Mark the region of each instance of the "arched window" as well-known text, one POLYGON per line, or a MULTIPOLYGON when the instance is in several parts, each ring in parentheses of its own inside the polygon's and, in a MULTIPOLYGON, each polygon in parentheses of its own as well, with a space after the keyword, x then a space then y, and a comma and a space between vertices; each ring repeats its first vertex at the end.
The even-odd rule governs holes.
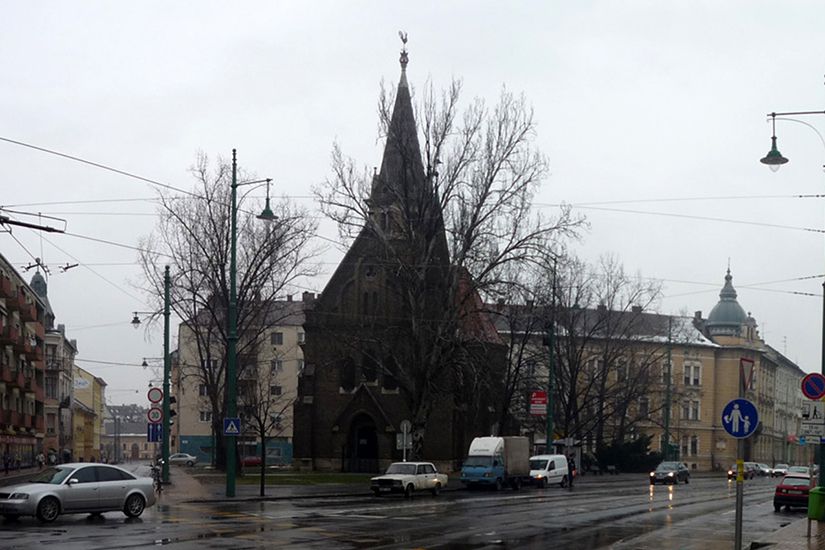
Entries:
POLYGON ((355 362, 349 357, 340 362, 339 368, 340 386, 347 391, 354 389, 355 385, 355 362))

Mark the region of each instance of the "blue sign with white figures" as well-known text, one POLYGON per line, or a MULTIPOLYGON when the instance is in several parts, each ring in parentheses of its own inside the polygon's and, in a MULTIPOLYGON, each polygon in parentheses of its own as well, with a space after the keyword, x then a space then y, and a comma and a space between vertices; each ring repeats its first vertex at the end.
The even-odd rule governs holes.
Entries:
POLYGON ((240 434, 241 429, 241 425, 240 418, 237 417, 233 418, 224 418, 224 424, 223 422, 225 436, 236 436, 240 434))
POLYGON ((746 438, 752 435, 756 429, 759 421, 758 412, 755 405, 747 399, 739 398, 730 401, 725 407, 722 412, 722 424, 727 433, 734 437, 739 439, 746 438))

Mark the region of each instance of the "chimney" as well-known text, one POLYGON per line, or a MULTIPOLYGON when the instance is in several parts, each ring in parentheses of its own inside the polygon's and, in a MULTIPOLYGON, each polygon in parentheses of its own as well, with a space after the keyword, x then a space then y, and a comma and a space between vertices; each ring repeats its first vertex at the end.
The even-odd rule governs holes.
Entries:
POLYGON ((597 307, 597 311, 603 312, 607 311, 607 308, 605 304, 604 303, 600 303, 597 307))
POLYGON ((286 296, 286 301, 288 302, 292 302, 293 300, 291 293, 286 296))
POLYGON ((695 310, 694 319, 697 320, 701 320, 702 318, 702 311, 700 310, 696 311, 695 310))
POLYGON ((65 334, 65 325, 63 324, 58 324, 57 328, 58 330, 61 334, 65 334))
POLYGON ((641 306, 637 305, 633 305, 631 308, 632 313, 636 313, 637 314, 642 313, 643 308, 641 306))
POLYGON ((311 292, 305 291, 302 295, 302 301, 305 302, 309 302, 314 300, 315 298, 315 294, 311 292))

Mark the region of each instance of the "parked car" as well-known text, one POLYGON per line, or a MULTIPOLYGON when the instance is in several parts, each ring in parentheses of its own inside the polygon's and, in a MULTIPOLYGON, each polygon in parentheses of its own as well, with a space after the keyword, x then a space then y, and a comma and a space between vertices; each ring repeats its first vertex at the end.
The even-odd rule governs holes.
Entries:
POLYGON ((15 519, 21 516, 35 516, 42 522, 53 522, 60 514, 81 513, 99 513, 111 511, 122 511, 127 517, 139 517, 145 508, 156 503, 152 479, 143 477, 139 478, 119 467, 97 463, 69 463, 46 468, 26 482, 0 488, 0 513, 7 519, 15 519))
POLYGON ((786 475, 789 465, 781 463, 775 465, 772 470, 773 476, 778 477, 786 475))
POLYGON ((407 498, 411 498, 414 492, 423 490, 430 491, 435 497, 439 494, 442 488, 447 486, 449 476, 438 472, 432 463, 424 462, 402 462, 391 464, 384 475, 372 478, 370 487, 376 497, 382 494, 400 492, 407 498))
POLYGON ((563 455, 538 455, 529 458, 530 468, 530 476, 541 489, 551 484, 558 484, 562 487, 566 487, 568 482, 568 463, 567 458, 563 455))
POLYGON ((658 483, 664 483, 676 484, 681 481, 689 484, 690 472, 685 463, 675 462, 661 462, 654 471, 650 472, 649 476, 651 485, 658 483))
POLYGON ((259 467, 261 464, 261 456, 246 456, 241 459, 241 463, 243 467, 259 467))
POLYGON ((172 465, 179 465, 194 466, 198 462, 198 458, 196 456, 186 453, 176 453, 169 456, 169 463, 172 465))
POLYGON ((774 506, 775 512, 780 512, 783 505, 789 509, 793 507, 807 508, 809 495, 809 490, 811 481, 810 477, 800 474, 787 474, 776 487, 774 498, 774 506))
MULTIPOLYGON (((753 463, 746 462, 744 465, 744 469, 743 476, 746 480, 755 478, 757 474, 757 469, 753 463)), ((737 465, 733 464, 727 472, 727 480, 735 480, 737 475, 737 465)))

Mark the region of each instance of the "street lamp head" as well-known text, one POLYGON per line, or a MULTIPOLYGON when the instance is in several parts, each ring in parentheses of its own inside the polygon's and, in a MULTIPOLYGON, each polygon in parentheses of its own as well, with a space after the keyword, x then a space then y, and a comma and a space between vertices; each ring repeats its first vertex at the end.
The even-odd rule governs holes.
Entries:
POLYGON ((759 160, 762 163, 769 166, 772 171, 776 172, 783 164, 787 163, 789 159, 783 156, 779 151, 776 144, 777 137, 774 135, 772 138, 772 145, 770 150, 765 157, 759 160))
POLYGON ((277 217, 271 209, 270 206, 270 201, 269 190, 271 182, 271 179, 266 179, 266 199, 265 208, 257 218, 269 224, 270 224, 277 220, 277 217))
POLYGON ((131 322, 132 326, 136 329, 138 329, 141 322, 136 311, 134 314, 133 318, 131 322))

